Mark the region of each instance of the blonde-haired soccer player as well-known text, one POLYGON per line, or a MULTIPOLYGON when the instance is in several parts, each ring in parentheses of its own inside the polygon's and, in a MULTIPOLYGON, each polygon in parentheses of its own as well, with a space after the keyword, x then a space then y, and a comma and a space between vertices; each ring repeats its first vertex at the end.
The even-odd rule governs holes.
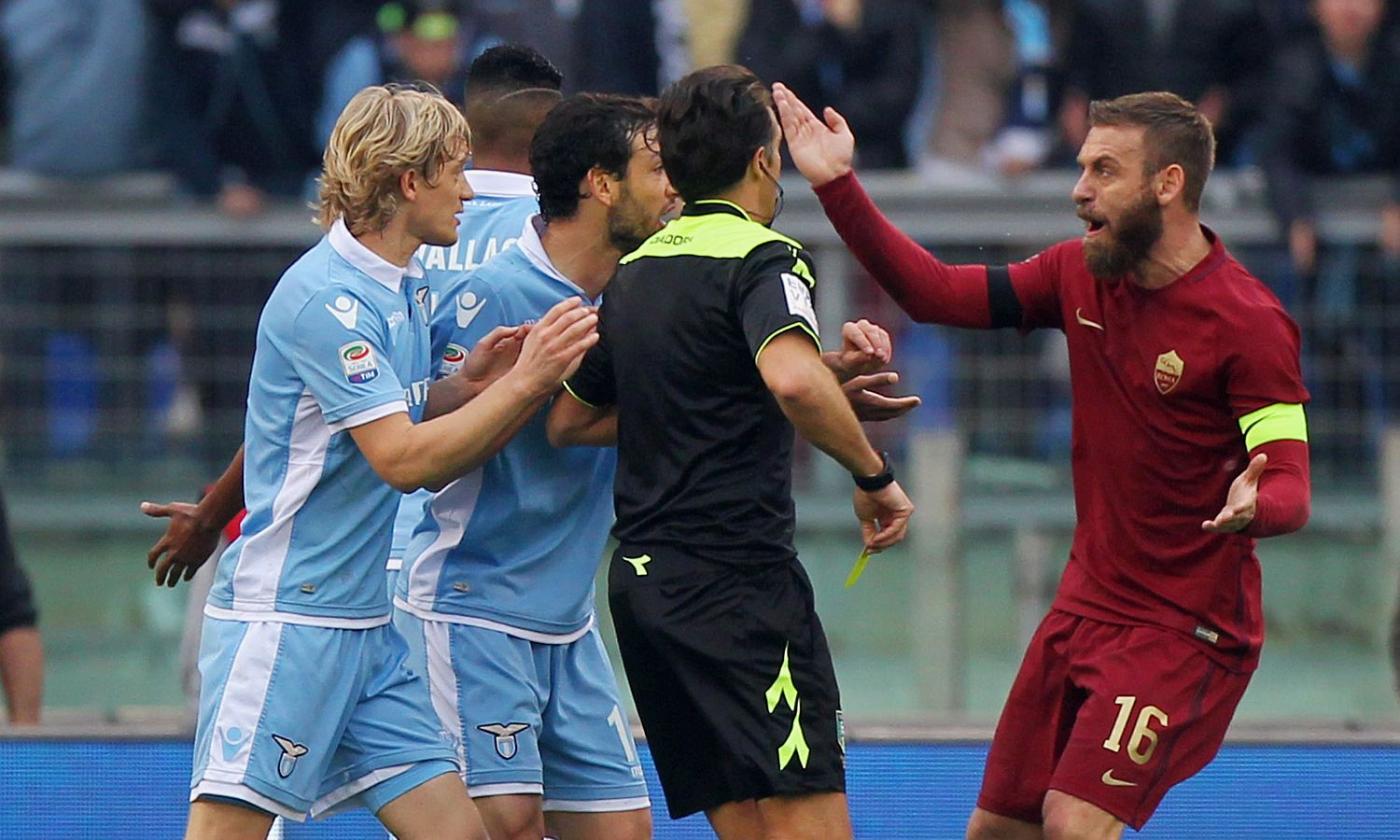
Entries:
POLYGON ((427 288, 413 254, 424 243, 448 246, 456 240, 457 214, 472 194, 462 174, 471 141, 466 120, 435 92, 389 86, 366 88, 342 112, 325 153, 319 211, 327 235, 285 272, 261 314, 249 393, 245 434, 245 495, 248 511, 241 536, 220 559, 208 602, 200 656, 202 683, 187 838, 265 838, 276 814, 296 820, 349 806, 368 806, 400 840, 485 838, 484 830, 459 776, 455 747, 438 722, 424 681, 404 668, 405 645, 391 625, 382 572, 400 492, 437 487, 477 467, 554 391, 596 340, 596 315, 573 300, 555 307, 531 328, 503 328, 482 341, 469 372, 430 385, 427 288))

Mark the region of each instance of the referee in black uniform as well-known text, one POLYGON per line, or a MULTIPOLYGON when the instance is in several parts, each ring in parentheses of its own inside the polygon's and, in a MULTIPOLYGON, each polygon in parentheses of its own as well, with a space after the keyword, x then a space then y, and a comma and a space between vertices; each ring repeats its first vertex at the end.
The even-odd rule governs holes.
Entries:
POLYGON ((677 82, 659 99, 658 138, 665 171, 687 205, 684 214, 623 259, 602 303, 599 344, 589 353, 550 413, 549 429, 555 444, 619 445, 615 490, 617 551, 609 569, 609 598, 623 660, 673 819, 704 810, 720 837, 844 838, 852 833, 844 793, 844 750, 839 693, 825 634, 814 610, 812 588, 794 550, 795 516, 790 488, 794 427, 856 476, 855 507, 868 548, 883 550, 903 538, 912 506, 892 475, 887 459, 870 446, 833 373, 822 360, 812 298, 813 264, 800 245, 768 228, 781 203, 778 124, 768 90, 744 67, 720 66, 697 71, 677 82))

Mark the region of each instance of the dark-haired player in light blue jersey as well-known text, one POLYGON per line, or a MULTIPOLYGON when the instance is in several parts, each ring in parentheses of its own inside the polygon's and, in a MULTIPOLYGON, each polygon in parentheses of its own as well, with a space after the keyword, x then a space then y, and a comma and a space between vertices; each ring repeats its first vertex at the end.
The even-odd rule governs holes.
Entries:
MULTIPOLYGON (((636 751, 593 615, 593 581, 612 520, 611 489, 616 457, 611 449, 554 450, 546 439, 543 413, 524 425, 495 457, 435 495, 410 545, 396 593, 395 622, 412 645, 424 645, 428 680, 438 714, 468 767, 467 784, 493 838, 539 838, 545 833, 569 840, 639 840, 650 836, 649 798, 636 751)), ((535 135, 530 154, 542 211, 519 230, 516 246, 447 288, 433 318, 434 348, 441 348, 439 374, 454 375, 468 349, 499 327, 533 321, 564 299, 598 303, 620 257, 661 227, 661 218, 677 204, 655 150, 652 109, 637 98, 582 95, 567 99, 551 112, 535 135)))
MULTIPOLYGON (((450 308, 448 320, 466 327, 479 309, 469 294, 444 295, 442 288, 459 284, 467 274, 514 245, 527 218, 539 211, 528 156, 531 138, 549 110, 560 101, 561 73, 547 59, 526 45, 503 45, 491 48, 474 60, 469 71, 464 109, 473 133, 472 167, 466 175, 475 197, 459 213, 459 240, 450 246, 424 245, 418 253, 430 291, 430 308, 435 311, 441 303, 450 308)), ((388 591, 392 592, 412 530, 422 518, 430 493, 421 490, 402 499, 387 565, 388 591)), ((448 347, 434 332, 434 359, 441 358, 446 352, 460 369, 473 345, 448 347)))

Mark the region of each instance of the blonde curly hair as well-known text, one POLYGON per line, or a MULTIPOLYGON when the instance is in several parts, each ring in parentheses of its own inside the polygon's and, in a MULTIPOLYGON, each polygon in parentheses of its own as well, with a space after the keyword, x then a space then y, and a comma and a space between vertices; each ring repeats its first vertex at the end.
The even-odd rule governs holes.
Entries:
POLYGON ((370 86, 357 93, 340 113, 324 153, 316 221, 327 229, 340 217, 354 236, 383 229, 396 214, 403 199, 398 178, 409 169, 419 172, 431 184, 435 184, 445 164, 470 153, 471 132, 463 114, 436 90, 396 85, 370 86))

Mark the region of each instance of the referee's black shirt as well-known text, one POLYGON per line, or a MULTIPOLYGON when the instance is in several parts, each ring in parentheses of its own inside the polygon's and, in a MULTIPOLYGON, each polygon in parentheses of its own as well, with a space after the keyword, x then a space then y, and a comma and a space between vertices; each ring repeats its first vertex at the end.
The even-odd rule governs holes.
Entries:
POLYGON ((791 456, 794 431, 759 375, 755 360, 769 340, 794 329, 819 343, 811 293, 814 283, 811 259, 796 242, 752 221, 730 202, 701 201, 688 206, 684 214, 623 259, 604 295, 600 318, 601 339, 566 386, 575 397, 592 406, 617 405, 619 462, 615 486, 616 536, 624 546, 670 546, 702 558, 731 563, 768 563, 792 559, 795 518, 791 490, 791 456))

